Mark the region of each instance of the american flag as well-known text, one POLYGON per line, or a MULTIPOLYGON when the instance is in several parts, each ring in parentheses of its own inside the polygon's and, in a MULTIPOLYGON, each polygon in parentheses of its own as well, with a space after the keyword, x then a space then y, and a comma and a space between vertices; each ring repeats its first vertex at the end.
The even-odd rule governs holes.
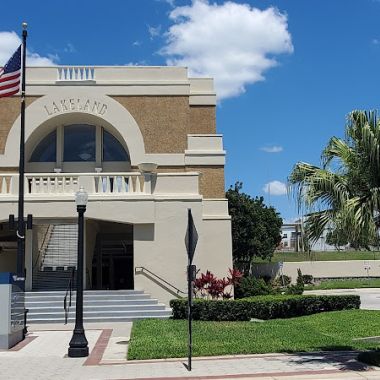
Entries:
POLYGON ((19 92, 20 85, 21 71, 21 44, 19 47, 3 68, 0 68, 0 97, 4 97, 11 96, 19 92))

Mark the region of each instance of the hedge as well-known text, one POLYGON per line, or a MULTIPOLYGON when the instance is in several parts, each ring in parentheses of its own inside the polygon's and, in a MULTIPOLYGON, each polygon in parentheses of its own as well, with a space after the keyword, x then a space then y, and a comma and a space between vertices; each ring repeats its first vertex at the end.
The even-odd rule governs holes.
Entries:
MULTIPOLYGON (((195 299, 193 305, 193 320, 223 321, 246 321, 252 318, 265 319, 288 318, 328 311, 334 311, 350 309, 358 309, 360 306, 360 296, 354 295, 316 295, 298 296, 292 295, 270 296, 260 296, 235 300, 211 300, 195 299)), ((183 319, 187 318, 187 299, 176 299, 170 301, 170 306, 172 307, 174 319, 183 319)))

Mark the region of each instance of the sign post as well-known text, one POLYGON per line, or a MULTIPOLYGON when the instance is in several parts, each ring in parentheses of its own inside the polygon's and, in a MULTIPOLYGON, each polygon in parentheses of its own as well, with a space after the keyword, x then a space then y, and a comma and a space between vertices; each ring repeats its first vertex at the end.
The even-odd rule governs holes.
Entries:
POLYGON ((193 284, 196 277, 196 266, 192 264, 195 251, 198 239, 198 234, 194 224, 191 209, 188 209, 188 223, 186 236, 185 238, 185 242, 187 250, 188 260, 187 272, 188 288, 188 361, 187 368, 190 372, 192 368, 192 308, 193 288, 193 284))

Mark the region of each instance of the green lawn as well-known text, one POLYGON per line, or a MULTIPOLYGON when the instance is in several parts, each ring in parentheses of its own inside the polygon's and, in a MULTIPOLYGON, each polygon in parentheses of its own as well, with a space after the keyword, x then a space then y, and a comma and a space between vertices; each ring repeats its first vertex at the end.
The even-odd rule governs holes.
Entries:
POLYGON ((304 289, 308 290, 314 290, 337 289, 343 289, 366 288, 380 288, 380 277, 375 279, 350 279, 334 280, 330 280, 322 281, 319 285, 308 286, 304 289))
MULTIPOLYGON (((380 335, 380 311, 356 310, 322 313, 299 318, 270 320, 262 323, 252 322, 215 322, 193 321, 193 352, 195 356, 263 353, 332 350, 375 349, 378 345, 374 343, 353 341, 353 338, 380 335)), ((187 320, 143 320, 138 322, 134 322, 128 352, 128 359, 143 359, 181 357, 187 357, 187 320)))
MULTIPOLYGON (((309 261, 331 261, 354 260, 380 260, 380 252, 358 251, 333 251, 331 252, 311 252, 311 254, 300 252, 275 252, 273 258, 272 256, 271 262, 278 262, 282 261, 286 262, 309 261)), ((259 258, 255 258, 253 262, 259 263, 268 262, 268 260, 263 260, 259 258)))

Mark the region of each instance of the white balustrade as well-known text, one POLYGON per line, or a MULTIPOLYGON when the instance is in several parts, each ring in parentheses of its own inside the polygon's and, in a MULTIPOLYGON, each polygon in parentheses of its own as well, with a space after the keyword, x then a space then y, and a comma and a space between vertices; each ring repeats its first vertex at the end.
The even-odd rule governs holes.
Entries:
MULTIPOLYGON (((25 194, 36 195, 46 195, 51 194, 55 195, 64 194, 73 194, 78 190, 80 185, 83 185, 89 194, 117 195, 140 194, 144 194, 148 193, 145 189, 145 182, 142 175, 138 173, 79 173, 75 174, 63 173, 46 173, 26 174, 25 190, 25 194)), ((2 194, 9 194, 11 191, 8 183, 13 180, 12 175, 5 176, 0 174, 0 183, 2 194)), ((15 175, 16 179, 19 176, 15 175)))
POLYGON ((0 195, 8 195, 12 194, 12 191, 14 179, 12 174, 8 174, 4 173, 5 174, 0 174, 0 195))
POLYGON ((57 173, 52 174, 27 174, 26 179, 25 194, 30 194, 34 195, 39 194, 71 194, 78 190, 78 175, 65 175, 67 174, 60 175, 57 173))
POLYGON ((57 67, 57 81, 95 81, 95 68, 87 66, 63 66, 61 67, 57 67))
MULTIPOLYGON (((199 173, 194 172, 164 173, 160 173, 152 175, 151 173, 129 172, 106 173, 103 172, 99 173, 26 173, 24 186, 25 196, 37 197, 62 196, 72 196, 82 185, 90 196, 119 197, 154 195, 199 195, 199 173)), ((18 173, 0 173, 0 200, 2 196, 12 196, 16 197, 18 194, 18 173)))
POLYGON ((142 179, 142 175, 139 173, 98 173, 100 174, 93 175, 94 179, 94 192, 97 194, 142 194, 147 193, 145 187, 145 183, 142 179))

